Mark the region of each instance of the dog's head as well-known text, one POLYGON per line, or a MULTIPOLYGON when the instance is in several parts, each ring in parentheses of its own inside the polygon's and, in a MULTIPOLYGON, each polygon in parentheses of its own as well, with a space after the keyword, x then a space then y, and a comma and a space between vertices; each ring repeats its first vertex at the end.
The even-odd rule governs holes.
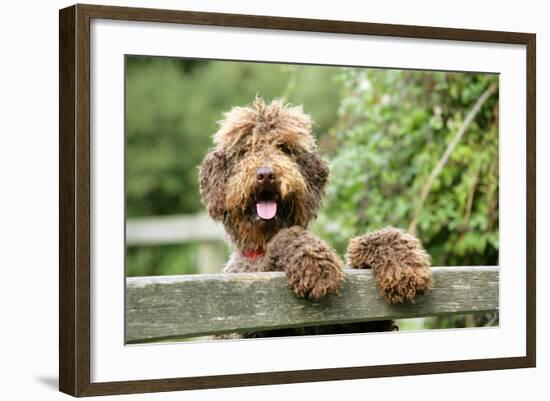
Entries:
POLYGON ((236 107, 226 114, 214 139, 216 147, 207 154, 200 168, 200 190, 203 201, 211 217, 224 223, 231 236, 239 245, 263 247, 272 235, 281 228, 297 225, 304 227, 316 216, 328 177, 328 167, 319 154, 311 129, 311 118, 299 107, 290 107, 278 99, 266 106, 262 99, 257 99, 251 107, 236 107))

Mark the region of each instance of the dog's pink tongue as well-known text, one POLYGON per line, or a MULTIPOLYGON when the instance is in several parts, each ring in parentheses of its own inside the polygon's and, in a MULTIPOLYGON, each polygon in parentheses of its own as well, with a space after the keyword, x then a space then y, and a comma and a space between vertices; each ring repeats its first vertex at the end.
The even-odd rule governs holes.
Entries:
POLYGON ((276 215, 277 209, 277 203, 274 201, 261 201, 256 204, 257 210, 257 214, 263 219, 267 220, 271 219, 276 215))

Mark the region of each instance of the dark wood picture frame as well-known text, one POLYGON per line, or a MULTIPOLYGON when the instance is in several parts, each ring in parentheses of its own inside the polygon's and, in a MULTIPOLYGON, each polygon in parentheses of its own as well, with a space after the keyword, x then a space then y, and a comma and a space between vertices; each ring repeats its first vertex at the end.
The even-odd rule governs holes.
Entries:
POLYGON ((60 68, 59 72, 60 92, 59 117, 60 128, 59 211, 60 224, 59 351, 59 387, 61 391, 74 396, 85 396, 274 384, 472 371, 533 367, 536 363, 536 269, 535 262, 536 200, 535 176, 536 116, 536 34, 365 23, 355 22, 164 10, 88 5, 79 4, 60 10, 59 19, 60 68), (192 24, 217 26, 351 34, 514 44, 526 45, 527 96, 526 121, 527 160, 526 295, 526 357, 517 357, 373 366, 273 372, 180 378, 91 383, 90 376, 90 142, 90 22, 93 18, 119 20, 192 24))

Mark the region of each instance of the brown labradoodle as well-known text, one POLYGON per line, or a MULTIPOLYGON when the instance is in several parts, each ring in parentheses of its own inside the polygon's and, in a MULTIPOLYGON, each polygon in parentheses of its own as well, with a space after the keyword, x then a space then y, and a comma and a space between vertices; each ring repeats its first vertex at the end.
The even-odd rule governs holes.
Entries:
MULTIPOLYGON (((215 147, 207 154, 200 168, 200 192, 210 217, 223 223, 233 247, 233 252, 224 269, 226 273, 248 272, 285 271, 288 286, 297 296, 317 301, 328 295, 338 294, 344 279, 343 262, 331 247, 307 230, 308 223, 316 217, 323 195, 329 173, 327 165, 320 156, 311 129, 311 118, 299 107, 290 107, 281 100, 276 100, 267 105, 259 98, 249 107, 236 107, 226 114, 214 138, 215 147)), ((429 257, 416 238, 393 227, 354 238, 349 243, 346 260, 351 268, 371 268, 384 298, 391 303, 414 300, 416 294, 426 291, 431 285, 429 257)), ((267 335, 309 334, 331 332, 351 332, 393 329, 393 322, 376 322, 333 327, 272 331, 267 335)))

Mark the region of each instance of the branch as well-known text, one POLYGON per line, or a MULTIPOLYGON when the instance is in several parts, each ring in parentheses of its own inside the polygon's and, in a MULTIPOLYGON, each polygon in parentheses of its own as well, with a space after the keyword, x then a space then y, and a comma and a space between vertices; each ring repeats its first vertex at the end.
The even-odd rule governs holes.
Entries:
POLYGON ((454 149, 476 116, 487 99, 497 90, 497 84, 491 84, 485 91, 476 102, 455 134, 448 145, 444 153, 431 173, 428 179, 422 188, 420 196, 412 219, 408 229, 409 233, 414 235, 416 231, 417 222, 424 203, 432 187, 435 180, 440 173, 447 162, 454 149))
POLYGON ((468 191, 467 198, 462 226, 461 230, 465 232, 470 219, 473 205, 473 201, 475 193, 476 188, 479 180, 479 176, 481 168, 481 164, 478 165, 475 170, 475 175, 472 183, 468 191))

